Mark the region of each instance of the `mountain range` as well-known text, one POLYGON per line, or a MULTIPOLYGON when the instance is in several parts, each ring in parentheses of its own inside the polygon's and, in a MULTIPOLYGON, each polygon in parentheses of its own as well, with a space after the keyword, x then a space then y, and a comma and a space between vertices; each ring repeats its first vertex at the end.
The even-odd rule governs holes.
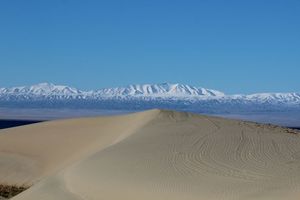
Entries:
POLYGON ((87 108, 110 109, 139 110, 154 108, 158 108, 184 110, 200 112, 217 113, 243 112, 267 111, 285 111, 291 109, 300 109, 300 93, 259 93, 247 95, 240 94, 232 95, 227 95, 222 92, 215 90, 181 84, 162 83, 158 84, 131 85, 124 87, 109 88, 86 91, 80 90, 73 87, 59 85, 55 85, 51 83, 42 83, 30 86, 26 86, 6 88, 0 88, 0 107, 45 108, 59 108, 63 107, 72 108, 87 108))

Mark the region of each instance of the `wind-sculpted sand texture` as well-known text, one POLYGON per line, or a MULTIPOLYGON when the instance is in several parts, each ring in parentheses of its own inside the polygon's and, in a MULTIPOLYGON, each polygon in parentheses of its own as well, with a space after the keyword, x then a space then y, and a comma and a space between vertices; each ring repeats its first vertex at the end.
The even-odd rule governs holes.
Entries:
MULTIPOLYGON (((8 161, 26 166, 22 173, 18 169, 10 170, 4 167, 0 168, 0 174, 19 174, 19 179, 11 177, 11 182, 25 179, 34 183, 33 187, 13 198, 17 200, 31 200, 70 199, 94 200, 98 199, 121 200, 146 200, 161 199, 180 200, 184 199, 191 200, 236 200, 260 199, 267 200, 289 200, 300 199, 300 143, 299 132, 294 130, 248 122, 169 111, 152 110, 146 112, 117 117, 107 117, 49 122, 10 130, 0 131, 0 142, 7 143, 6 148, 17 141, 23 144, 20 138, 16 137, 8 142, 9 135, 16 132, 30 136, 25 130, 32 129, 42 131, 46 126, 47 132, 43 135, 55 134, 61 146, 59 159, 54 156, 49 158, 59 145, 48 147, 49 155, 42 150, 49 140, 34 140, 31 145, 39 143, 41 150, 37 159, 27 152, 5 151, 0 144, 2 155, 1 160, 8 161), (77 141, 76 145, 64 137, 72 138, 75 131, 79 140, 81 136, 83 141, 77 141), (60 125, 60 133, 56 134, 54 127, 60 125), (26 170, 31 173, 30 178, 25 175, 26 170), (64 126, 70 127, 68 131, 64 126), (6 138, 1 137, 6 134, 6 138)), ((21 151, 26 151, 26 144, 21 151)))

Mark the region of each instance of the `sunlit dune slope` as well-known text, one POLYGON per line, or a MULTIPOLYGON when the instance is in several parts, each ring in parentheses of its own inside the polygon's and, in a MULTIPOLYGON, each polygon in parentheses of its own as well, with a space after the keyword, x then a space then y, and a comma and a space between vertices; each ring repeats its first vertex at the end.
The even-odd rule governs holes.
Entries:
POLYGON ((157 111, 150 111, 144 113, 132 114, 124 116, 89 118, 65 120, 51 121, 14 128, 0 130, 0 181, 11 184, 32 184, 46 176, 50 175, 54 173, 68 165, 80 160, 91 153, 98 151, 131 134, 148 122, 157 111))
POLYGON ((300 140, 298 132, 274 126, 253 123, 170 111, 151 110, 145 112, 115 117, 105 117, 48 122, 0 131, 0 179, 12 183, 34 183, 32 187, 14 198, 16 200, 48 200, 56 199, 60 200, 77 199, 142 200, 165 199, 180 200, 184 199, 191 200, 211 200, 258 199, 271 200, 298 199, 300 195, 300 140))

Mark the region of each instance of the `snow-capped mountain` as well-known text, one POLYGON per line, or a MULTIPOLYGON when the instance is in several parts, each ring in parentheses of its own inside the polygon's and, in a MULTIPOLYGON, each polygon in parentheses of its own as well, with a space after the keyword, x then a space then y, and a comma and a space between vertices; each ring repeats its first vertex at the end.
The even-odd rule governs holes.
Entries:
POLYGON ((84 91, 71 87, 59 85, 55 85, 50 83, 41 83, 33 86, 27 86, 7 88, 0 88, 0 107, 41 107, 45 108, 52 107, 92 108, 109 109, 143 109, 158 108, 212 112, 252 111, 262 111, 285 110, 292 108, 300 109, 300 93, 262 93, 246 95, 226 95, 222 92, 215 90, 196 87, 187 85, 166 83, 158 84, 131 85, 124 87, 102 89, 91 91, 84 91))
POLYGON ((77 95, 82 93, 82 91, 78 90, 78 89, 66 86, 59 85, 55 85, 51 83, 41 83, 34 85, 30 86, 26 86, 7 88, 0 88, 0 95, 2 94, 7 95, 5 94, 12 95, 38 95, 44 95, 48 96, 55 95, 77 95))
POLYGON ((93 91, 84 91, 71 87, 59 85, 55 85, 51 83, 41 83, 34 85, 30 86, 26 86, 7 88, 0 88, 0 96, 11 96, 23 98, 24 96, 29 97, 38 97, 36 98, 44 97, 63 96, 67 99, 72 98, 81 97, 93 99, 102 98, 108 98, 121 97, 125 98, 130 97, 176 97, 180 98, 189 97, 220 97, 224 96, 224 93, 214 90, 202 88, 199 88, 187 85, 179 84, 172 84, 168 83, 156 84, 130 85, 125 87, 109 88, 101 89, 93 91))
POLYGON ((224 93, 214 90, 202 88, 199 88, 187 85, 179 84, 161 83, 163 84, 154 84, 134 85, 130 85, 126 87, 122 87, 103 89, 96 91, 96 94, 103 96, 143 96, 164 97, 176 97, 199 96, 204 96, 208 97, 215 96, 224 96, 224 93))

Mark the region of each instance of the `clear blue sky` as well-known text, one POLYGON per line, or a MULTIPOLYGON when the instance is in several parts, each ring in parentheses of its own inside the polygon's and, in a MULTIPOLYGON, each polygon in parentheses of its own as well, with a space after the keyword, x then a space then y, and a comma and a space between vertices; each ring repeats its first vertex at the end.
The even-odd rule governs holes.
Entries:
POLYGON ((144 83, 177 82, 221 90, 227 93, 278 92, 300 91, 300 0, 253 0, 249 1, 239 0, 234 1, 226 0, 171 0, 167 1, 161 0, 119 0, 98 1, 86 0, 35 0, 0 0, 0 87, 34 84, 40 82, 50 82, 69 85, 84 89, 91 89, 126 85, 133 83, 144 83))

